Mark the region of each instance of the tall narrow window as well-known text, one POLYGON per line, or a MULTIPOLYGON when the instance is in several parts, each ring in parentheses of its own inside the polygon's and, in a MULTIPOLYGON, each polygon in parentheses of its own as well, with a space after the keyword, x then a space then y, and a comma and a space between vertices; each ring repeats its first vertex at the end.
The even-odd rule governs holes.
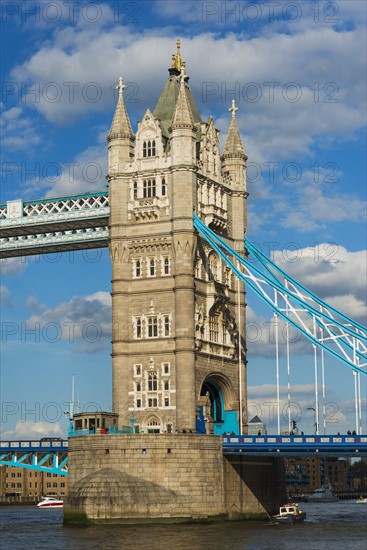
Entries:
POLYGON ((166 337, 170 335, 170 317, 168 316, 164 316, 164 336, 166 336, 166 337))
POLYGON ((225 322, 223 319, 222 328, 222 343, 225 344, 227 343, 227 332, 225 322))
POLYGON ((157 381, 157 377, 156 373, 150 373, 148 377, 148 391, 157 391, 158 384, 157 381))
POLYGON ((164 390, 167 391, 169 390, 169 381, 165 381, 164 384, 164 390))
POLYGON ((142 365, 140 364, 135 364, 134 367, 135 372, 135 376, 141 376, 142 372, 142 365))
POLYGON ((149 140, 147 144, 147 155, 148 157, 152 156, 152 154, 151 141, 149 140))
POLYGON ((163 274, 165 275, 169 275, 170 273, 170 262, 169 257, 164 257, 163 262, 163 274))
POLYGON ((215 254, 211 254, 209 258, 209 280, 217 280, 218 272, 217 273, 218 265, 217 258, 215 254))
POLYGON ((138 183, 135 181, 134 180, 133 187, 133 197, 135 201, 137 199, 138 191, 138 183))
POLYGON ((134 270, 134 274, 135 278, 140 278, 141 276, 141 263, 140 259, 136 259, 138 260, 135 260, 134 270))
POLYGON ((154 277, 156 273, 155 272, 155 260, 153 257, 149 262, 149 276, 154 277))
POLYGON ((157 317, 150 317, 148 321, 148 336, 149 338, 153 338, 158 337, 158 321, 157 317))
POLYGON ((210 341, 214 342, 218 342, 218 331, 219 333, 218 326, 218 317, 219 316, 215 315, 211 317, 209 322, 210 326, 210 341))
POLYGON ((156 154, 156 143, 154 139, 152 142, 152 147, 151 152, 152 150, 152 156, 155 156, 156 154))
POLYGON ((142 337, 142 322, 140 318, 137 318, 136 321, 136 337, 137 339, 141 339, 142 337))
POLYGON ((143 143, 143 157, 146 157, 147 155, 147 145, 145 141, 143 143))
POLYGON ((170 403, 169 404, 169 399, 170 398, 166 397, 164 399, 164 405, 165 407, 169 407, 170 403))
POLYGON ((166 196, 166 182, 165 178, 162 178, 161 186, 161 190, 162 196, 166 196))

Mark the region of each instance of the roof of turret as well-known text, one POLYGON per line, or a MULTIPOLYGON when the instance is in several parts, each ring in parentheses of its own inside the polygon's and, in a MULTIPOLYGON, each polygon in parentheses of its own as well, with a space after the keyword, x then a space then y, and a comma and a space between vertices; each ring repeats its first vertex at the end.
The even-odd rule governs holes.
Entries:
POLYGON ((181 79, 179 92, 176 103, 172 124, 172 128, 183 127, 190 127, 195 128, 193 116, 191 108, 189 102, 187 93, 187 89, 185 83, 185 77, 186 75, 184 65, 181 69, 181 79))
POLYGON ((109 141, 114 138, 123 137, 134 138, 134 136, 124 101, 123 91, 125 87, 123 83, 122 76, 119 79, 119 84, 116 88, 119 90, 118 99, 112 123, 110 131, 108 135, 107 140, 109 141))
MULTIPOLYGON (((154 117, 160 120, 163 133, 166 137, 169 137, 169 129, 172 125, 176 110, 176 106, 180 93, 181 71, 185 67, 185 63, 181 60, 180 49, 180 42, 178 39, 177 44, 177 54, 172 56, 172 64, 169 70, 169 77, 159 98, 153 113, 154 117)), ((188 78, 186 74, 184 76, 185 97, 183 101, 189 106, 193 120, 193 124, 200 125, 202 121, 198 109, 191 91, 188 85, 188 78)), ((187 111, 186 107, 182 110, 187 111)), ((181 98, 180 103, 183 103, 181 98)))

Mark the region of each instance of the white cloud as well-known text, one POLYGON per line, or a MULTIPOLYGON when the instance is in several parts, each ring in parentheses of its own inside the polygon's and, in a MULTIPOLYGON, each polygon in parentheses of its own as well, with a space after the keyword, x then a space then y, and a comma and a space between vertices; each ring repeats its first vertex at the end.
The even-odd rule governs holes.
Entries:
POLYGON ((273 251, 273 259, 283 270, 312 291, 318 296, 352 318, 364 323, 366 322, 367 300, 367 251, 350 252, 345 247, 332 243, 321 243, 314 247, 301 248, 293 251, 273 251))
POLYGON ((21 272, 28 266, 28 262, 26 257, 17 257, 13 258, 4 258, 0 260, 0 268, 1 276, 11 276, 21 272))
MULTIPOLYGON (((229 34, 221 38, 205 31, 184 40, 182 46, 182 56, 187 61, 190 80, 201 111, 219 109, 225 112, 234 94, 240 102, 238 121, 242 134, 250 136, 254 151, 261 150, 264 158, 270 160, 311 153, 320 136, 332 136, 346 139, 363 125, 365 109, 365 64, 360 50, 366 36, 362 27, 343 32, 326 25, 313 25, 293 34, 275 34, 252 38, 229 34), (259 95, 259 101, 252 100, 254 95, 259 95), (300 98, 293 102, 293 95, 300 98)), ((132 30, 113 25, 107 30, 90 24, 87 28, 65 27, 54 33, 53 41, 45 43, 29 60, 12 71, 14 81, 40 85, 39 103, 31 95, 28 101, 50 121, 61 123, 73 122, 90 111, 97 112, 111 110, 113 103, 112 85, 121 73, 132 86, 127 92, 130 111, 153 105, 164 82, 164 67, 170 65, 170 53, 176 49, 171 29, 167 29, 167 38, 162 38, 162 29, 154 29, 143 34, 135 34, 132 30)), ((250 158, 254 158, 251 146, 248 150, 250 158)))
POLYGON ((288 229, 295 229, 300 232, 308 232, 320 229, 324 229, 328 227, 330 223, 341 222, 345 221, 365 224, 367 203, 356 196, 335 192, 333 196, 329 196, 320 188, 315 186, 306 186, 299 188, 294 192, 292 197, 280 194, 273 205, 273 211, 277 218, 279 224, 288 229))
POLYGON ((47 422, 41 421, 37 422, 28 420, 19 420, 16 424, 15 428, 12 430, 2 432, 1 437, 6 440, 33 439, 39 439, 43 437, 65 437, 65 431, 60 422, 47 422))
POLYGON ((46 197, 65 196, 81 193, 106 186, 106 176, 108 171, 107 162, 107 153, 105 145, 99 145, 90 147, 78 154, 68 166, 65 166, 60 175, 56 176, 51 186, 47 191, 46 197))
POLYGON ((100 291, 87 296, 76 296, 67 302, 61 303, 54 307, 47 309, 43 306, 38 304, 33 298, 27 303, 36 311, 26 322, 27 328, 32 329, 38 326, 45 342, 63 341, 77 344, 76 351, 92 353, 104 348, 111 339, 111 295, 106 292, 100 291))
POLYGON ((2 137, 2 146, 7 150, 27 150, 41 143, 42 139, 35 123, 33 119, 25 115, 24 109, 17 107, 13 107, 7 110, 6 110, 1 113, 0 125, 2 137))

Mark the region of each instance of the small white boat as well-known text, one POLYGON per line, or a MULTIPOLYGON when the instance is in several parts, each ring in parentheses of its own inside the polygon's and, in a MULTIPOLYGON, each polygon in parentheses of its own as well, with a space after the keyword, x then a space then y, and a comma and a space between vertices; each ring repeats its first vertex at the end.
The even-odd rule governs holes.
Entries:
POLYGON ((363 498, 362 497, 360 498, 355 502, 360 503, 367 504, 367 497, 363 498))
POLYGON ((38 508, 62 508, 63 506, 63 501, 58 499, 54 497, 42 497, 42 501, 40 501, 37 505, 38 508))
POLYGON ((306 513, 298 508, 298 504, 294 503, 289 503, 280 507, 279 514, 277 515, 271 516, 271 521, 274 523, 295 523, 304 521, 306 517, 306 513))
POLYGON ((337 502, 339 501, 339 497, 333 494, 332 489, 330 485, 316 489, 307 497, 307 501, 310 502, 320 502, 320 503, 324 502, 328 503, 333 502, 337 502))

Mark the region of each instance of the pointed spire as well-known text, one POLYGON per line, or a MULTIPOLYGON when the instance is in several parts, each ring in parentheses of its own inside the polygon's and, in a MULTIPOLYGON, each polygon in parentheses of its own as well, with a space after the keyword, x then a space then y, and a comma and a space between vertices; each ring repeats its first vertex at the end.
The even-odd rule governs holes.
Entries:
POLYGON ((172 62, 171 66, 170 73, 175 74, 179 76, 181 69, 184 64, 184 63, 181 58, 181 50, 180 52, 181 43, 180 39, 177 39, 177 52, 176 54, 172 54, 172 62))
POLYGON ((119 78, 119 83, 116 89, 118 89, 118 99, 114 116, 109 134, 106 141, 109 141, 114 138, 134 138, 134 136, 126 108, 124 100, 123 92, 126 86, 123 83, 122 77, 119 78))
POLYGON ((188 127, 195 128, 194 120, 191 108, 189 102, 187 94, 185 82, 186 76, 185 64, 183 63, 181 67, 180 87, 175 108, 172 124, 172 129, 180 127, 188 127))
POLYGON ((223 157, 228 156, 242 156, 247 158, 241 139, 238 128, 236 120, 236 113, 237 109, 235 100, 232 100, 232 105, 229 110, 232 114, 231 121, 223 153, 223 157))

